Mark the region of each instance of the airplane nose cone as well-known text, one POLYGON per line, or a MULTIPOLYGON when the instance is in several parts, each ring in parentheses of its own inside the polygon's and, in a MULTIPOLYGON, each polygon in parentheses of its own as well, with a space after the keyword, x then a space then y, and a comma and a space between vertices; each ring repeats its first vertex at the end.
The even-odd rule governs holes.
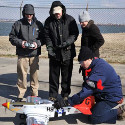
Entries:
POLYGON ((5 102, 7 103, 4 103, 1 105, 5 107, 5 113, 7 108, 8 110, 9 108, 10 102, 5 102))
POLYGON ((1 105, 7 108, 7 103, 4 103, 1 105))
POLYGON ((10 103, 11 102, 5 102, 7 103, 4 103, 1 105, 9 109, 10 103))

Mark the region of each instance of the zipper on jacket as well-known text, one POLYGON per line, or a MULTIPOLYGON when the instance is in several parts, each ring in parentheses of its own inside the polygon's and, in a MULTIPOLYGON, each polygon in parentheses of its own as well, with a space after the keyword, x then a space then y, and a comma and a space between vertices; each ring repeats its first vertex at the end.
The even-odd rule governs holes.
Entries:
POLYGON ((33 37, 35 33, 35 28, 33 28, 33 37))

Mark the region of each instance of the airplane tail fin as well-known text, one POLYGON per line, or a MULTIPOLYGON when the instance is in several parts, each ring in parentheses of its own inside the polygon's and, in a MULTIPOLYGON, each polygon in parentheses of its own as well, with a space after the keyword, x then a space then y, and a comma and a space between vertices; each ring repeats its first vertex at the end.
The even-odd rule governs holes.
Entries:
POLYGON ((85 98, 83 102, 80 104, 74 106, 74 108, 78 109, 80 112, 86 115, 91 115, 92 114, 90 109, 94 106, 95 102, 95 100, 94 96, 90 96, 86 98, 85 98))

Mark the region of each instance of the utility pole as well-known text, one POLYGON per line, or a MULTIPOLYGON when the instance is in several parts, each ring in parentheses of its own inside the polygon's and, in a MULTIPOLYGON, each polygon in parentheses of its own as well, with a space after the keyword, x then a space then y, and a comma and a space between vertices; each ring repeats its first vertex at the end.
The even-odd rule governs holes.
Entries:
POLYGON ((87 2, 86 11, 88 11, 88 4, 87 2))
POLYGON ((20 7, 20 20, 22 16, 22 8, 23 0, 22 1, 20 7))

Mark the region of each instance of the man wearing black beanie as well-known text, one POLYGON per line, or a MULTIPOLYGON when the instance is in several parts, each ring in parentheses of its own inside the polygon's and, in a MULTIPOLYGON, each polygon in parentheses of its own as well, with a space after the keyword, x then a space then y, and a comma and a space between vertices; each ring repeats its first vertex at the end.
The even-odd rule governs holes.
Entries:
POLYGON ((78 58, 79 63, 80 61, 84 61, 88 59, 92 59, 94 56, 92 50, 91 50, 87 47, 83 47, 85 46, 81 47, 80 52, 78 58))
POLYGON ((61 103, 58 103, 60 105, 56 105, 57 103, 55 104, 55 107, 64 107, 68 105, 74 106, 82 103, 84 99, 85 99, 90 96, 94 96, 95 98, 95 104, 91 111, 93 113, 89 117, 91 124, 97 124, 104 123, 115 124, 117 119, 117 117, 125 117, 125 104, 121 105, 119 108, 115 109, 113 108, 119 104, 123 103, 123 98, 121 81, 120 78, 115 71, 113 67, 104 60, 102 59, 93 57, 92 52, 89 48, 85 47, 82 47, 79 54, 78 59, 78 60, 81 65, 81 67, 85 69, 85 80, 81 91, 74 95, 67 100, 69 101, 64 103, 61 99, 61 103))
POLYGON ((11 31, 9 35, 9 40, 13 46, 16 46, 16 55, 18 55, 17 66, 17 70, 18 78, 17 83, 18 91, 18 95, 16 99, 15 100, 16 102, 20 102, 22 101, 26 91, 27 91, 27 77, 28 69, 30 69, 30 83, 31 91, 30 95, 33 96, 38 96, 39 81, 38 80, 39 61, 39 55, 41 55, 41 46, 44 45, 43 26, 43 25, 40 21, 39 22, 35 16, 34 6, 30 4, 25 4, 22 12, 23 18, 15 22, 12 27, 11 31))

